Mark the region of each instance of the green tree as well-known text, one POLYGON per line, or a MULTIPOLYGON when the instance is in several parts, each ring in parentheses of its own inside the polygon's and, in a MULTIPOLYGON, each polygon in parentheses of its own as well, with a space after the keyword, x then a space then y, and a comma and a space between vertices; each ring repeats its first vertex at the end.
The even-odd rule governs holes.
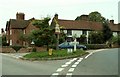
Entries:
POLYGON ((85 36, 84 34, 80 36, 80 38, 79 42, 82 44, 86 44, 87 43, 87 39, 86 34, 85 36))
POLYGON ((102 22, 106 21, 105 20, 105 18, 101 15, 102 14, 96 11, 95 12, 91 12, 88 17, 89 19, 89 21, 102 22))
POLYGON ((28 35, 21 33, 19 37, 20 40, 28 43, 28 46, 30 46, 33 39, 32 34, 30 32, 28 35))
POLYGON ((55 43, 56 38, 54 32, 54 30, 50 28, 49 23, 50 19, 51 18, 47 17, 42 20, 37 20, 33 21, 33 25, 38 27, 40 29, 38 30, 34 30, 32 33, 33 37, 33 41, 34 41, 36 46, 41 46, 46 45, 47 46, 47 50, 48 52, 49 48, 50 45, 55 43))
MULTIPOLYGON (((105 18, 101 15, 102 14, 96 11, 89 13, 88 18, 89 21, 100 22, 104 22, 105 20, 105 18)), ((74 20, 81 20, 81 16, 79 16, 74 20)), ((87 17, 87 16, 86 15, 86 17, 87 17)))
POLYGON ((8 46, 6 38, 6 35, 3 35, 2 38, 2 46, 8 46))
POLYGON ((104 42, 108 41, 112 36, 113 35, 111 29, 110 30, 109 25, 107 21, 104 21, 103 24, 103 29, 102 30, 103 34, 103 38, 104 42))
POLYGON ((61 30, 59 37, 59 43, 62 43, 66 41, 67 35, 62 31, 61 30))
POLYGON ((112 36, 111 40, 110 38, 108 42, 112 44, 116 44, 120 45, 120 36, 116 35, 118 36, 112 36))
POLYGON ((102 44, 103 42, 103 35, 101 31, 91 31, 89 34, 88 39, 90 40, 88 42, 91 44, 102 44))

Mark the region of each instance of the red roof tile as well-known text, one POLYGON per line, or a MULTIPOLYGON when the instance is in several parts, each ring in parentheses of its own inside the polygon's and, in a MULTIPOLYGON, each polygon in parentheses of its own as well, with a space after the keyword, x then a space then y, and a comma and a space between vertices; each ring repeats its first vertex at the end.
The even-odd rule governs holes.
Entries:
POLYGON ((11 28, 15 28, 20 29, 18 28, 22 29, 20 28, 26 28, 29 24, 30 22, 27 20, 22 20, 10 19, 10 22, 9 20, 11 28))
MULTIPOLYGON (((77 21, 73 20, 68 20, 58 19, 58 24, 64 29, 80 29, 93 30, 99 30, 97 31, 102 30, 103 27, 102 24, 103 23, 90 21, 80 20, 75 20, 77 21)), ((116 24, 112 25, 114 24, 109 24, 111 30, 114 31, 120 31, 120 25, 116 24)))

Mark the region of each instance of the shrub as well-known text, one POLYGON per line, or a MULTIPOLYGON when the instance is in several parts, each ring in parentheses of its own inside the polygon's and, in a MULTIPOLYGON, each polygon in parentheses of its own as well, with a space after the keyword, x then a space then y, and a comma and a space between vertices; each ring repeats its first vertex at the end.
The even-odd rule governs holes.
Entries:
POLYGON ((24 47, 22 46, 9 46, 12 47, 16 52, 22 48, 24 47))
POLYGON ((82 44, 86 44, 87 43, 87 39, 86 34, 85 36, 84 34, 80 36, 80 38, 79 42, 82 44))
POLYGON ((86 44, 87 49, 97 49, 108 48, 108 45, 104 44, 86 44))
POLYGON ((32 49, 32 52, 36 52, 37 51, 35 47, 32 49))
POLYGON ((89 34, 88 39, 90 40, 88 42, 91 44, 100 44, 104 43, 103 39, 103 35, 101 31, 91 31, 89 34))

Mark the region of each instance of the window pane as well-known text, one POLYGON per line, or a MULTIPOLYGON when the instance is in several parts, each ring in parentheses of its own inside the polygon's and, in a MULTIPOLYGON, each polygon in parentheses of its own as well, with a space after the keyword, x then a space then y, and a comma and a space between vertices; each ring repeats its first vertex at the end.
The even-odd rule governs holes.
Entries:
POLYGON ((67 30, 67 35, 72 35, 72 30, 67 30))

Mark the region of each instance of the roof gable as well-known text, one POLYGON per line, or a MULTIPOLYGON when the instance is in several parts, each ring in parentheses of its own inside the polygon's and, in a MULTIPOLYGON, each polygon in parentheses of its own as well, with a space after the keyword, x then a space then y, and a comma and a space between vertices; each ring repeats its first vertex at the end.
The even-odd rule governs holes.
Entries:
POLYGON ((58 22, 60 26, 64 29, 80 29, 93 30, 101 30, 102 28, 102 24, 98 22, 95 22, 82 20, 74 21, 76 20, 66 20, 58 19, 58 22))
POLYGON ((9 24, 11 28, 19 29, 23 29, 27 27, 29 25, 30 21, 26 20, 22 20, 10 19, 10 24, 9 24))

